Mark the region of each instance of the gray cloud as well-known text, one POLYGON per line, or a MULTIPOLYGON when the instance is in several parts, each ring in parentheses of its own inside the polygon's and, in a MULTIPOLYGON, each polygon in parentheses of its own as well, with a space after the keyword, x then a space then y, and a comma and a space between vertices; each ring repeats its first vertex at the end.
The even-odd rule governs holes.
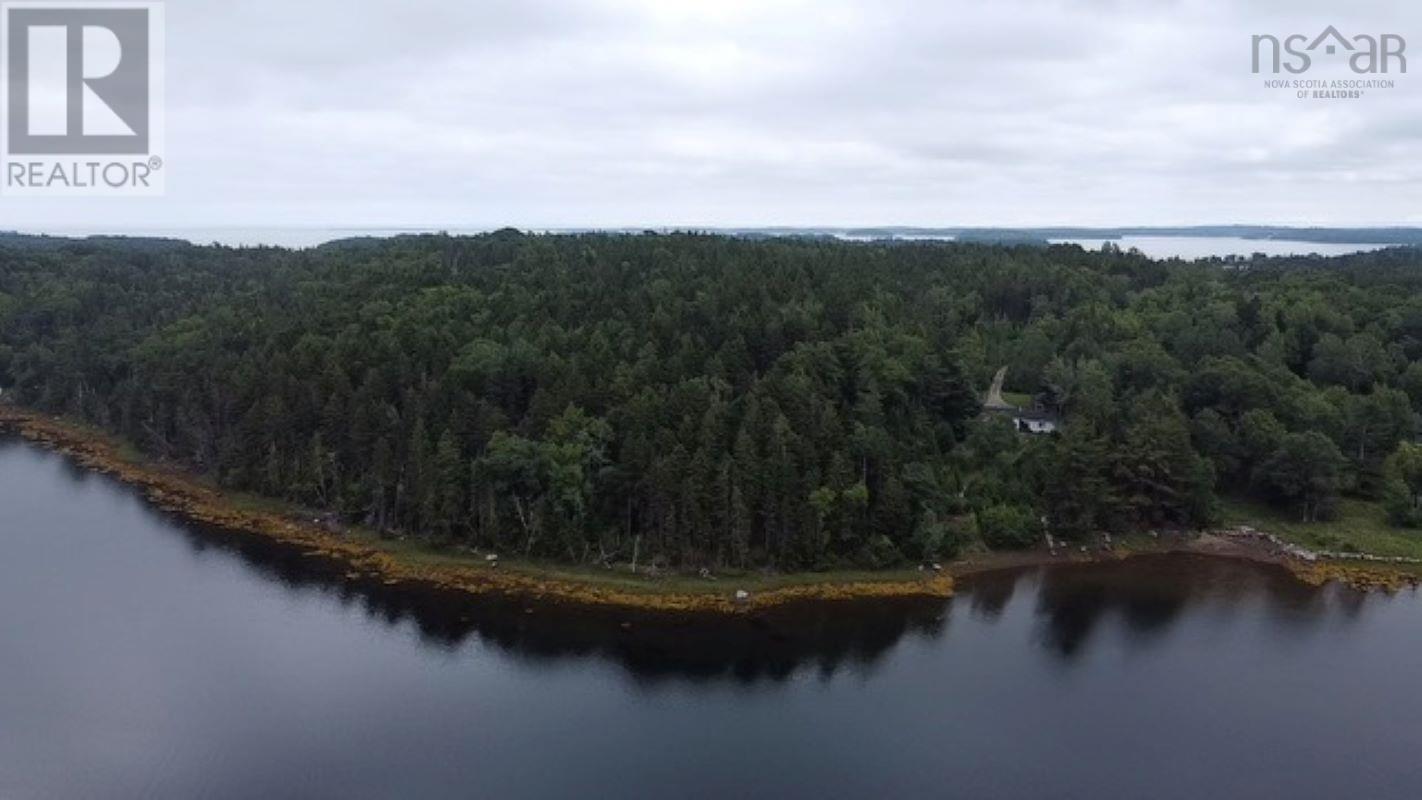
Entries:
POLYGON ((186 0, 168 5, 168 197, 152 200, 0 200, 0 227, 86 226, 96 228, 295 224, 497 226, 832 224, 1422 223, 1422 169, 1415 162, 1422 79, 1399 75, 1398 88, 1349 102, 1300 101, 1290 92, 1271 92, 1249 69, 1250 34, 1311 32, 1333 23, 1349 33, 1400 32, 1422 45, 1422 9, 1400 1, 1239 3, 1211 0, 1142 3, 1017 0, 993 3, 848 0, 677 2, 662 0, 493 0, 386 3, 186 0))

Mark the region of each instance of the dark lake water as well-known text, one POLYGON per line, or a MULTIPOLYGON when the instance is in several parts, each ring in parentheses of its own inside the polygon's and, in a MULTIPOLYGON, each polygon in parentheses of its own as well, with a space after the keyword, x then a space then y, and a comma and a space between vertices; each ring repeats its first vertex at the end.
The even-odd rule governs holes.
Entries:
POLYGON ((340 570, 246 537, 196 528, 148 508, 132 490, 11 438, 0 437, 0 798, 539 797, 1422 798, 1422 603, 1414 593, 1391 597, 1304 588, 1279 571, 1204 557, 1162 556, 1111 566, 1044 569, 974 578, 953 601, 824 606, 711 622, 487 601, 340 580, 340 570))

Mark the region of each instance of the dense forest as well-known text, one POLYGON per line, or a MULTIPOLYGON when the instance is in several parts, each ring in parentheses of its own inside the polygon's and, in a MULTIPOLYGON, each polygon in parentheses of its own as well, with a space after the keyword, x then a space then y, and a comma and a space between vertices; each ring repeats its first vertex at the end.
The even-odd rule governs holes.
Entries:
POLYGON ((4 401, 85 420, 229 486, 290 500, 393 534, 582 562, 642 560, 680 568, 769 566, 785 570, 890 564, 1100 533, 1209 524, 1221 493, 1249 494, 1307 520, 1328 518, 1341 493, 1385 501, 1398 525, 1416 525, 1422 515, 1422 450, 1416 444, 1422 387, 1422 252, 1404 248, 1346 257, 1160 263, 1120 249, 740 238, 684 234, 538 236, 506 231, 475 237, 424 236, 338 242, 308 251, 203 247, 164 241, 0 239, 0 390, 4 401), (1004 365, 1008 392, 1061 420, 1058 434, 1024 435, 1006 415, 983 413, 984 392, 1004 365))

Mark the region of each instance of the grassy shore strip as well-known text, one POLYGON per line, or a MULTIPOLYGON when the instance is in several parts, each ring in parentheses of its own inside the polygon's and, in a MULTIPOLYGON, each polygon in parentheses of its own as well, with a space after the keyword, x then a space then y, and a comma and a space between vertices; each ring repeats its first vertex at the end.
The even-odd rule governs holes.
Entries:
POLYGON ((1261 503, 1231 497, 1222 502, 1221 515, 1227 525, 1250 525, 1312 550, 1331 551, 1351 551, 1386 557, 1422 558, 1422 534, 1394 527, 1388 523, 1385 510, 1378 504, 1347 497, 1340 499, 1335 519, 1306 523, 1261 503))
MULTIPOLYGON (((1361 591, 1380 591, 1391 593, 1422 584, 1422 570, 1416 565, 1401 565, 1345 560, 1322 559, 1314 562, 1304 561, 1272 548, 1258 540, 1237 538, 1226 530, 1203 534, 1193 538, 1185 546, 1174 548, 1178 551, 1221 557, 1235 558, 1276 565, 1289 571, 1295 578, 1309 585, 1320 586, 1332 582, 1340 583, 1361 591)), ((1254 527, 1255 523, 1241 523, 1254 527)))
POLYGON ((154 505, 199 522, 261 535, 303 549, 310 555, 335 559, 347 566, 350 578, 376 578, 388 583, 410 581, 477 594, 493 593, 590 605, 663 611, 736 613, 790 602, 902 597, 949 597, 953 591, 952 575, 910 571, 721 576, 717 582, 690 576, 649 577, 611 571, 500 560, 497 568, 475 554, 434 548, 407 540, 385 539, 366 531, 335 533, 311 521, 312 513, 263 498, 225 492, 189 474, 153 463, 131 448, 98 430, 0 403, 0 426, 11 428, 29 440, 70 456, 84 467, 111 475, 142 490, 154 505), (744 602, 734 599, 738 589, 751 593, 744 602))
MULTIPOLYGON (((1353 498, 1342 498, 1336 517, 1332 520, 1304 523, 1263 504, 1239 498, 1228 498, 1222 502, 1221 517, 1229 528, 1244 525, 1273 534, 1286 541, 1314 551, 1366 554, 1386 558, 1400 557, 1410 559, 1422 559, 1422 535, 1393 527, 1387 522, 1385 512, 1379 504, 1353 498)), ((1344 557, 1323 559, 1312 564, 1287 558, 1284 563, 1302 579, 1310 583, 1319 584, 1334 580, 1362 589, 1383 589, 1391 591, 1410 586, 1422 585, 1422 564, 1392 564, 1344 557)))

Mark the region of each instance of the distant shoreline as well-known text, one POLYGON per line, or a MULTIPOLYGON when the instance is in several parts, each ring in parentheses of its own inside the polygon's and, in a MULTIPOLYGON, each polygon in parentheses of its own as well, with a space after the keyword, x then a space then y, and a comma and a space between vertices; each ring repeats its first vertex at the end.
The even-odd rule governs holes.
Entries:
MULTIPOLYGON (((1238 239, 1258 243, 1282 242, 1375 249, 1398 246, 1422 246, 1422 226, 1352 226, 1348 227, 1245 225, 1124 226, 1106 227, 1072 226, 790 226, 654 225, 593 227, 573 226, 536 226, 519 229, 532 234, 567 235, 598 234, 622 235, 696 233, 744 238, 822 238, 861 243, 890 242, 903 243, 949 241, 972 244, 1047 244, 1057 242, 1118 242, 1125 238, 1238 239)), ((15 230, 0 229, 0 245, 6 238, 84 240, 118 238, 178 242, 193 246, 260 247, 303 250, 346 241, 432 235, 473 236, 495 232, 495 226, 387 225, 223 225, 180 227, 138 227, 116 231, 85 227, 15 230)))

